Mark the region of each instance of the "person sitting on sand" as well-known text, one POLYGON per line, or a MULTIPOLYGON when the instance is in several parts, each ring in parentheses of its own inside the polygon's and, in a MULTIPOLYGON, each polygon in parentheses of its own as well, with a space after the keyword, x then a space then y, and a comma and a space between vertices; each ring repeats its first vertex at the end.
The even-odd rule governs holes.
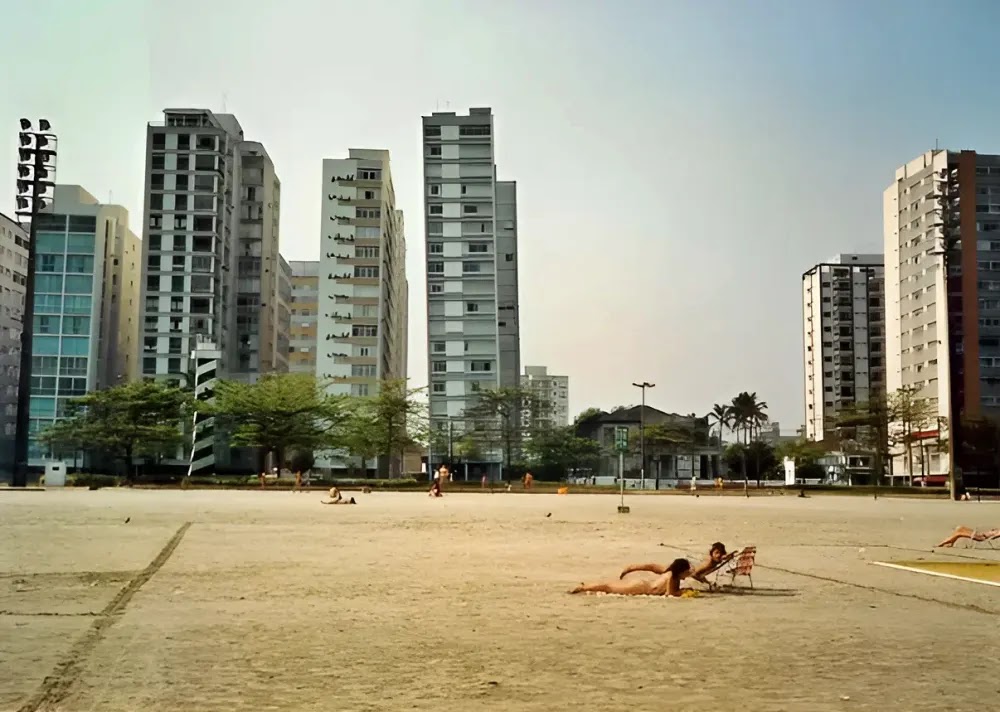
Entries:
POLYGON ((322 503, 329 505, 356 504, 355 500, 352 496, 349 500, 345 500, 338 488, 335 486, 329 490, 329 500, 323 500, 322 503))
POLYGON ((435 497, 439 497, 443 496, 441 489, 440 479, 436 478, 433 483, 428 493, 428 496, 435 497))
POLYGON ((983 530, 975 530, 962 526, 958 526, 951 535, 938 544, 937 547, 953 547, 958 540, 963 538, 967 538, 975 542, 989 541, 993 539, 1000 539, 1000 528, 987 529, 983 530))
POLYGON ((687 559, 678 558, 665 568, 662 573, 653 578, 643 577, 634 577, 626 581, 622 579, 590 584, 582 584, 568 592, 572 594, 594 592, 624 595, 679 596, 684 595, 679 582, 691 574, 691 565, 687 559))
MULTIPOLYGON (((724 544, 720 542, 716 542, 711 545, 709 554, 706 560, 692 571, 691 577, 698 581, 711 587, 712 583, 707 580, 707 575, 716 570, 723 564, 734 557, 735 553, 727 553, 724 544)), ((631 573, 639 571, 648 571, 662 576, 668 569, 665 565, 654 563, 630 565, 624 569, 620 575, 620 579, 631 573)))

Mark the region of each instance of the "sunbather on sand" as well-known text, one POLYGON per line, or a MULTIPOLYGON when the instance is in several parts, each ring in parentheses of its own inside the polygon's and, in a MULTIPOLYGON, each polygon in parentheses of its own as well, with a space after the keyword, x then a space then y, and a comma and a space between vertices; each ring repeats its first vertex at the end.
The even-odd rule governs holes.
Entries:
POLYGON ((682 596, 684 590, 680 586, 680 581, 689 576, 691 572, 691 567, 689 561, 685 559, 676 559, 655 578, 633 578, 627 581, 621 580, 588 584, 583 584, 571 590, 571 594, 592 592, 625 595, 676 596, 682 596))
MULTIPOLYGON (((724 544, 720 542, 714 542, 711 547, 708 558, 704 562, 692 570, 691 577, 704 584, 712 586, 706 577, 734 557, 735 553, 727 554, 724 544)), ((627 574, 639 571, 647 571, 661 575, 667 571, 667 567, 663 565, 654 563, 629 565, 622 572, 619 579, 623 579, 627 574)))
POLYGON ((330 500, 322 500, 322 504, 333 505, 357 504, 355 500, 352 496, 349 500, 345 500, 337 487, 332 487, 329 492, 330 500))
POLYGON ((976 542, 980 542, 995 539, 1000 539, 1000 528, 996 528, 983 530, 975 530, 962 526, 958 526, 951 535, 938 544, 937 547, 952 547, 959 539, 966 538, 976 542))

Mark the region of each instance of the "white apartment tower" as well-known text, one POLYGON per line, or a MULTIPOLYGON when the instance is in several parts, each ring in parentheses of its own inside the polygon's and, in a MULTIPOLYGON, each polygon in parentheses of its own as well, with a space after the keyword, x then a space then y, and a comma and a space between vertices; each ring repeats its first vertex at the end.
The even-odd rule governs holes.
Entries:
POLYGON ((808 270, 802 277, 806 438, 818 441, 833 433, 838 414, 854 405, 885 394, 885 309, 883 256, 872 254, 841 254, 808 270))
POLYGON ((953 463, 957 478, 967 485, 997 487, 995 452, 975 439, 978 426, 1000 417, 1000 156, 970 151, 933 150, 924 153, 895 170, 895 180, 885 189, 883 202, 889 354, 887 385, 890 392, 906 387, 935 407, 934 418, 919 426, 911 456, 895 458, 892 474, 905 479, 926 475, 942 484, 953 463), (947 192, 957 197, 952 207, 956 240, 945 276, 938 197, 947 192))
POLYGON ((318 378, 330 380, 332 393, 359 396, 375 395, 380 380, 406 379, 407 292, 403 214, 396 208, 389 153, 384 150, 350 149, 348 158, 323 160, 321 254, 318 270, 318 300, 315 332, 316 346, 315 371, 318 378))
POLYGON ((466 116, 444 111, 423 117, 427 282, 429 401, 432 427, 443 430, 475 402, 474 395, 479 389, 519 385, 520 365, 517 260, 516 183, 496 181, 493 117, 490 108, 472 108, 466 116))
POLYGON ((555 427, 563 427, 569 425, 568 385, 568 376, 553 375, 548 373, 547 367, 541 366, 526 366, 521 381, 521 387, 542 399, 550 407, 537 416, 542 420, 555 427))

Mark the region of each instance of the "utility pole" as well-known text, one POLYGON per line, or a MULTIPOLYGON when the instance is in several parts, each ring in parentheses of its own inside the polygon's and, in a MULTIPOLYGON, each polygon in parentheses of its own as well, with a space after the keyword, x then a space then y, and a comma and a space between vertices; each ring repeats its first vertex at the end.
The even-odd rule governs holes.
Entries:
POLYGON ((50 132, 51 124, 45 119, 39 120, 39 131, 33 131, 30 120, 21 118, 20 125, 16 189, 16 215, 20 221, 23 216, 30 220, 24 302, 21 318, 21 337, 16 414, 16 427, 12 487, 26 487, 28 478, 30 412, 29 408, 33 343, 33 331, 37 222, 38 213, 54 199, 48 190, 54 189, 57 138, 50 132))
POLYGON ((640 425, 640 455, 641 459, 640 474, 640 488, 644 489, 646 456, 645 458, 644 437, 645 394, 647 388, 655 388, 655 384, 644 382, 640 383, 631 383, 635 387, 640 388, 641 392, 640 425))

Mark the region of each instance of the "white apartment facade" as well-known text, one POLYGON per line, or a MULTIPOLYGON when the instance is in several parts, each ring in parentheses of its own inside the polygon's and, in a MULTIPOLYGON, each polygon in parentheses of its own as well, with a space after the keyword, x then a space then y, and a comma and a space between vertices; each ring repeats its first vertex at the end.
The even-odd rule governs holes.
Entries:
POLYGON ((895 170, 895 180, 885 191, 883 204, 890 359, 886 383, 890 391, 909 387, 934 406, 934 421, 923 425, 913 457, 897 457, 893 464, 894 474, 908 479, 925 475, 943 481, 953 462, 967 484, 995 487, 997 480, 991 452, 984 457, 984 447, 967 447, 963 429, 983 419, 1000 417, 1000 155, 979 154, 974 151, 929 150, 895 170), (947 190, 958 198, 954 208, 958 240, 946 276, 944 272, 938 198, 947 190), (947 447, 937 447, 937 440, 947 441, 947 447))
POLYGON ((370 396, 377 394, 379 380, 406 379, 407 285, 405 273, 405 243, 402 211, 396 209, 389 153, 383 150, 350 149, 348 158, 323 160, 321 251, 318 270, 318 313, 316 321, 316 374, 319 379, 330 381, 329 391, 337 395, 370 396))
POLYGON ((467 116, 444 111, 423 117, 424 186, 427 282, 429 408, 432 428, 443 431, 461 421, 464 411, 475 403, 475 393, 481 389, 518 385, 520 377, 519 308, 518 299, 516 183, 496 181, 493 116, 489 108, 471 108, 467 116))
POLYGON ((806 437, 816 442, 834 433, 838 415, 856 404, 884 395, 886 382, 885 283, 883 256, 876 254, 841 254, 808 270, 802 277, 803 321, 803 347, 806 437))
MULTIPOLYGON (((521 387, 542 399, 550 408, 535 416, 539 419, 554 427, 563 427, 569 425, 568 376, 550 375, 546 366, 525 366, 524 373, 521 377, 521 387)), ((522 418, 531 414, 522 412, 522 418)))

